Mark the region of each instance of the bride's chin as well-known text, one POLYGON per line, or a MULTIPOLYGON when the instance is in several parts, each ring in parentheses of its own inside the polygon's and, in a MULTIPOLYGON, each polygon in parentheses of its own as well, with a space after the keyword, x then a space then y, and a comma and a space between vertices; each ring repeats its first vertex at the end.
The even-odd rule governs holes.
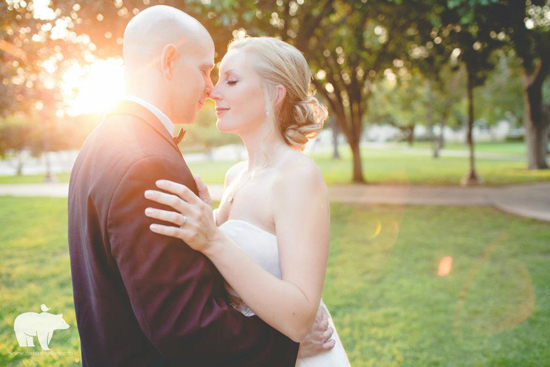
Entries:
POLYGON ((226 126, 224 124, 219 118, 216 123, 217 130, 223 133, 230 133, 233 131, 226 126))

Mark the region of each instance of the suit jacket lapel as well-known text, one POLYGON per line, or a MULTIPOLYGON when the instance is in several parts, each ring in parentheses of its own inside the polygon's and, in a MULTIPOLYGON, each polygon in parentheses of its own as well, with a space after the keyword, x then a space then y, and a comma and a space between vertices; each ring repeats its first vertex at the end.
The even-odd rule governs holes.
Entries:
POLYGON ((152 127, 156 133, 163 137, 181 156, 181 152, 174 142, 173 137, 169 134, 167 130, 160 120, 150 111, 146 108, 139 104, 133 101, 123 100, 110 112, 106 115, 111 115, 122 114, 131 115, 141 119, 148 123, 148 125, 152 127))

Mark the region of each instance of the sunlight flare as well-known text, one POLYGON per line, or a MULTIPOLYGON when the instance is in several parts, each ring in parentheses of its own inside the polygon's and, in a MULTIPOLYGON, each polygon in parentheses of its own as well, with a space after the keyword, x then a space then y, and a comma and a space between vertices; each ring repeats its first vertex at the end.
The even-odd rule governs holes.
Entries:
POLYGON ((67 112, 71 115, 77 115, 89 113, 101 113, 111 109, 123 95, 124 87, 124 72, 122 59, 118 58, 111 58, 106 60, 99 59, 95 61, 90 65, 86 67, 76 64, 67 71, 63 78, 63 82, 67 91, 76 90, 76 97, 67 112))
POLYGON ((442 258, 439 263, 438 270, 438 276, 442 277, 450 274, 452 268, 453 258, 449 256, 442 258))

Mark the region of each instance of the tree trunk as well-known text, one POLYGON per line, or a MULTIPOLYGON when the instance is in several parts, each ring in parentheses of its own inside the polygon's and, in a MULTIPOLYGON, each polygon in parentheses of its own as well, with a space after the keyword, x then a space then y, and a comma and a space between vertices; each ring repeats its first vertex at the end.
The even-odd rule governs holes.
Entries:
POLYGON ((548 169, 548 165, 546 161, 548 138, 548 124, 546 114, 544 110, 542 94, 542 78, 532 83, 529 82, 529 78, 525 76, 526 70, 521 70, 524 74, 523 80, 524 82, 524 106, 525 114, 524 118, 525 136, 525 140, 527 147, 527 162, 529 170, 548 169))
POLYGON ((435 134, 434 130, 434 126, 435 125, 431 124, 428 126, 430 145, 431 145, 432 153, 433 158, 435 159, 439 158, 439 154, 438 143, 435 134))
POLYGON ((474 87, 473 80, 468 73, 467 93, 468 97, 468 113, 467 136, 467 142, 469 149, 470 156, 469 158, 470 164, 469 171, 466 175, 462 180, 461 184, 465 186, 470 185, 482 184, 481 178, 477 174, 475 170, 475 162, 474 145, 473 136, 474 114, 474 102, 473 93, 474 87))
POLYGON ((413 147, 414 143, 414 131, 415 125, 411 125, 413 126, 407 127, 408 134, 407 136, 407 140, 409 147, 413 147))
POLYGON ((444 131, 446 124, 446 119, 441 119, 439 126, 440 124, 439 146, 439 150, 444 149, 445 145, 444 131))
POLYGON ((338 149, 338 138, 340 130, 337 122, 336 119, 332 118, 330 120, 330 124, 332 132, 333 153, 333 159, 339 160, 340 158, 339 152, 338 149))
POLYGON ((23 174, 23 159, 21 153, 18 154, 17 165, 16 172, 17 176, 22 176, 23 174))
POLYGON ((352 181, 355 183, 366 183, 366 182, 363 176, 361 157, 360 148, 360 141, 359 137, 354 138, 350 143, 350 146, 352 151, 353 161, 353 176, 352 181))
POLYGON ((46 173, 44 178, 44 182, 48 183, 55 182, 55 178, 51 171, 51 164, 49 154, 49 126, 47 117, 43 118, 43 151, 42 155, 45 161, 46 173))
POLYGON ((433 158, 439 158, 439 153, 437 148, 437 144, 434 129, 434 117, 433 104, 429 102, 431 102, 432 98, 432 93, 431 84, 428 80, 427 85, 427 95, 425 107, 426 107, 426 123, 428 127, 429 139, 432 151, 433 158))

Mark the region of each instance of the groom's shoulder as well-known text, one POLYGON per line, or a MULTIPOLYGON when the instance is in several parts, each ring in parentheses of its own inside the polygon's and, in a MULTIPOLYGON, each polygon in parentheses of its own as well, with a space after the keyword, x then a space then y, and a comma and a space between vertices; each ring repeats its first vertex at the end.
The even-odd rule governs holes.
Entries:
POLYGON ((119 114, 115 115, 107 115, 86 141, 79 155, 78 166, 97 173, 96 179, 104 181, 118 181, 129 172, 133 171, 137 168, 141 168, 144 174, 153 171, 170 171, 182 165, 182 159, 171 146, 143 121, 130 115, 119 114))
POLYGON ((151 156, 171 156, 175 158, 170 145, 145 121, 135 116, 128 114, 107 114, 101 123, 88 139, 92 148, 90 153, 94 155, 105 154, 116 160, 118 159, 134 161, 151 156))

